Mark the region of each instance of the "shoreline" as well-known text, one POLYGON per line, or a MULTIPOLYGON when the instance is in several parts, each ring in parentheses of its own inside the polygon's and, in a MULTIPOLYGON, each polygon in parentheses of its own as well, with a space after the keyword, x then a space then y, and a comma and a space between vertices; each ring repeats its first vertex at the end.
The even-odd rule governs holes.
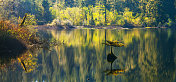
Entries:
POLYGON ((130 27, 116 26, 111 25, 113 26, 108 25, 110 26, 69 26, 61 25, 57 26, 43 25, 38 25, 33 27, 35 28, 33 29, 44 30, 50 30, 55 29, 59 30, 66 29, 145 29, 160 28, 172 28, 170 27, 144 27, 138 26, 134 27, 130 27))

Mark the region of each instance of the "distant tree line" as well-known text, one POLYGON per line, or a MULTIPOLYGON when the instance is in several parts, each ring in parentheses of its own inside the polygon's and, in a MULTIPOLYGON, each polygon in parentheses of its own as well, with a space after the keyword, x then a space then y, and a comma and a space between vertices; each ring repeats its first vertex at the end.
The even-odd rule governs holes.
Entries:
POLYGON ((37 24, 45 24, 49 23, 56 24, 61 24, 61 25, 65 24, 70 23, 73 25, 110 25, 131 26, 157 26, 159 27, 164 26, 173 27, 175 26, 176 14, 176 0, 6 0, 2 6, 0 8, 0 17, 3 18, 11 19, 15 17, 18 18, 18 17, 22 17, 27 13, 34 15, 37 20, 37 24))

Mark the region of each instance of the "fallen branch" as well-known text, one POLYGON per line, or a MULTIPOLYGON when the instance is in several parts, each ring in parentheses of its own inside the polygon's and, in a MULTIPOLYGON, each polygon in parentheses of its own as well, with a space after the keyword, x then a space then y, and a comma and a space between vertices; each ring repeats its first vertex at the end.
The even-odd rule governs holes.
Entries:
POLYGON ((25 21, 27 17, 27 13, 26 12, 25 16, 24 16, 22 21, 20 25, 18 26, 22 27, 23 26, 25 21))

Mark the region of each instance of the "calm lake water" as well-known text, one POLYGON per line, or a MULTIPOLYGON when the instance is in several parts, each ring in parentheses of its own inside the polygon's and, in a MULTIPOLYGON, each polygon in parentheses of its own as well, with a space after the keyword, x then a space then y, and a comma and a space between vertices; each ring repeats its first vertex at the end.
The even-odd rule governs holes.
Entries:
POLYGON ((43 36, 48 40, 52 40, 51 41, 55 39, 63 43, 59 46, 51 47, 48 49, 37 49, 28 51, 21 57, 12 60, 10 64, 1 69, 0 74, 0 81, 19 82, 29 82, 33 81, 40 82, 92 82, 96 81, 107 82, 151 82, 176 82, 176 30, 172 29, 128 29, 124 30, 122 29, 118 30, 104 29, 76 29, 72 30, 53 30, 43 31, 39 33, 43 36), (112 64, 112 71, 111 68, 111 63, 107 61, 107 56, 111 51, 111 47, 101 43, 105 43, 105 40, 113 41, 116 40, 121 41, 125 43, 125 47, 112 47, 112 52, 117 58, 112 64))

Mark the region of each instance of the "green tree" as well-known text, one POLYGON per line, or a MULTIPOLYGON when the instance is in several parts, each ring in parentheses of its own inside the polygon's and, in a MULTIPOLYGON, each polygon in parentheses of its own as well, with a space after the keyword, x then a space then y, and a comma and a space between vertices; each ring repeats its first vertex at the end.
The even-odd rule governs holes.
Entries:
POLYGON ((52 16, 50 11, 49 10, 50 6, 49 5, 48 0, 43 0, 42 5, 44 9, 43 17, 44 23, 47 23, 52 21, 52 16))

